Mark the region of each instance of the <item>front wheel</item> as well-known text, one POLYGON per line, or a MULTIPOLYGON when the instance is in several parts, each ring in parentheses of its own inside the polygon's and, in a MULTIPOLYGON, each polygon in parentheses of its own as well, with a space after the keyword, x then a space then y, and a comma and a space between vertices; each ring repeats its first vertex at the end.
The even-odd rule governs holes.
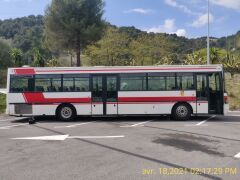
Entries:
POLYGON ((63 105, 58 108, 56 114, 59 119, 63 121, 69 121, 74 120, 74 119, 76 116, 76 111, 74 107, 70 105, 66 104, 67 105, 63 105))
POLYGON ((181 121, 188 120, 189 120, 191 116, 191 110, 189 106, 190 105, 184 104, 178 104, 174 106, 172 113, 173 118, 177 120, 183 120, 181 121))

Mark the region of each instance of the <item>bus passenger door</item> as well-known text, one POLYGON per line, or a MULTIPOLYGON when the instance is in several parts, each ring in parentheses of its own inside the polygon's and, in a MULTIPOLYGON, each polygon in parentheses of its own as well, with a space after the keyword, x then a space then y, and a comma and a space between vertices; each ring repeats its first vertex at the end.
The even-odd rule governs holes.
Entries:
POLYGON ((209 91, 209 114, 223 114, 224 95, 223 89, 222 87, 221 74, 222 73, 210 73, 209 75, 208 73, 209 91))
POLYGON ((200 114, 208 114, 209 103, 208 98, 208 89, 207 74, 197 74, 196 77, 196 87, 197 103, 197 113, 200 114))
POLYGON ((117 75, 93 75, 92 78, 92 115, 117 115, 118 113, 117 93, 117 75))
POLYGON ((103 82, 103 76, 101 75, 95 75, 93 76, 92 77, 92 115, 103 115, 104 111, 103 112, 104 104, 104 99, 103 82))
POLYGON ((117 87, 117 76, 115 75, 107 75, 106 78, 106 115, 117 115, 118 113, 118 105, 117 98, 118 94, 117 87))

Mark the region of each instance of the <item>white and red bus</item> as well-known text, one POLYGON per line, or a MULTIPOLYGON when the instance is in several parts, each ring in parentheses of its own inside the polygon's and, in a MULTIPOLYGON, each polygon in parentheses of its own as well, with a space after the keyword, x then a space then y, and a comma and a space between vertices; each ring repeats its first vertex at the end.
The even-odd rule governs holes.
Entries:
POLYGON ((191 115, 212 114, 219 114, 223 115, 228 111, 227 96, 224 90, 224 78, 223 67, 220 65, 206 65, 204 66, 173 66, 117 67, 102 67, 46 68, 33 68, 29 67, 23 68, 10 68, 8 71, 7 92, 7 112, 9 115, 22 116, 50 116, 55 115, 62 120, 71 120, 77 116, 100 116, 155 115, 172 115, 175 119, 182 120, 189 119, 191 115))

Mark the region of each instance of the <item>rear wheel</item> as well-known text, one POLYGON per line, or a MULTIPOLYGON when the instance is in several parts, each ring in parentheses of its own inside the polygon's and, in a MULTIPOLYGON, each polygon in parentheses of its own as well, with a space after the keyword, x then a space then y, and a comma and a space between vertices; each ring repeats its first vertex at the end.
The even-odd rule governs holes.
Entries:
POLYGON ((188 104, 180 103, 182 104, 178 104, 174 106, 172 113, 173 118, 176 120, 189 120, 191 116, 191 109, 188 104))
POLYGON ((63 121, 69 121, 74 120, 76 116, 76 112, 75 108, 71 105, 67 104, 63 105, 61 105, 57 110, 56 114, 59 119, 63 121))

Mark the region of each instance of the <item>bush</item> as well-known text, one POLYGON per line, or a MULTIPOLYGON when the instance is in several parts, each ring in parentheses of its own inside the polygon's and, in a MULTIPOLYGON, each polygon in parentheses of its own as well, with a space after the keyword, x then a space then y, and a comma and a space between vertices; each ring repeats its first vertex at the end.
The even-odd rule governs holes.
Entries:
POLYGON ((5 113, 6 105, 6 95, 2 94, 0 94, 0 113, 5 113))

